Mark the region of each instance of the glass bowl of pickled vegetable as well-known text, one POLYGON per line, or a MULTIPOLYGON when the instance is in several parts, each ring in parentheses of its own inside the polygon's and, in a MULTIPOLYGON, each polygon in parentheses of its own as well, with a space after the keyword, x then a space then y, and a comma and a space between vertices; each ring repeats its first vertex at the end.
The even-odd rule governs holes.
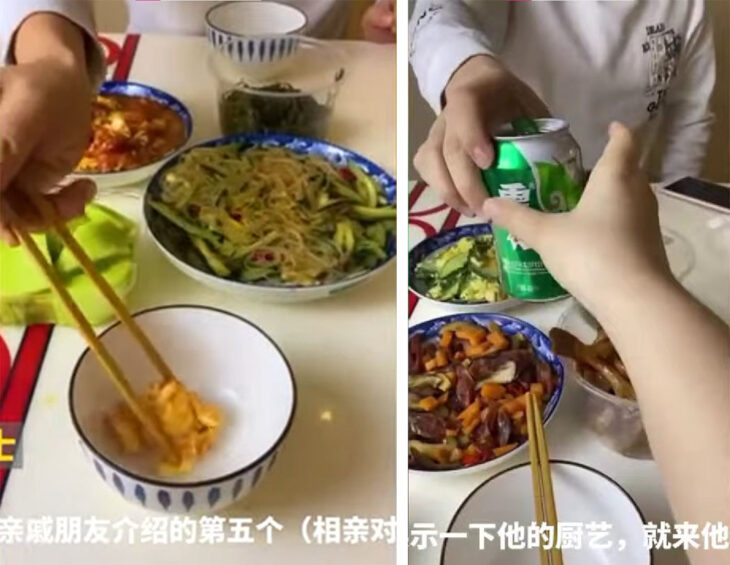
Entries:
MULTIPOLYGON (((570 358, 563 358, 566 371, 578 385, 580 413, 585 423, 605 446, 625 456, 640 459, 651 459, 652 455, 643 423, 639 406, 631 386, 620 389, 613 389, 597 377, 595 370, 586 363, 570 358)), ((558 327, 586 344, 594 343, 599 333, 598 322, 576 301, 571 307, 567 309, 558 322, 558 327)), ((609 364, 608 368, 604 367, 603 371, 616 370, 612 366, 621 362, 614 350, 610 357, 614 360, 598 358, 594 361, 609 364)))
POLYGON ((332 44, 305 37, 294 36, 298 48, 286 58, 265 62, 242 62, 227 54, 227 49, 211 50, 209 65, 216 79, 219 122, 223 134, 228 135, 244 133, 283 133, 319 139, 326 138, 336 98, 345 75, 345 57, 343 52, 332 44))

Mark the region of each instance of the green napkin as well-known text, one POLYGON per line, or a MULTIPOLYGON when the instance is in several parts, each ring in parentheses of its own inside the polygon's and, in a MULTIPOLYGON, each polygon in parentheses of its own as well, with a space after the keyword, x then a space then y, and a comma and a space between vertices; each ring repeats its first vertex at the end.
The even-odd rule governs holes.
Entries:
MULTIPOLYGON (((44 276, 36 264, 22 247, 12 248, 0 242, 0 324, 11 325, 24 325, 38 323, 57 323, 71 325, 72 321, 60 301, 51 290, 44 276)), ((84 216, 69 223, 69 229, 93 262, 100 273, 122 297, 126 296, 133 286, 135 279, 134 249, 138 230, 135 223, 114 211, 99 205, 89 205, 84 216)), ((52 263, 61 276, 68 290, 88 320, 95 325, 103 324, 113 317, 112 309, 81 268, 76 260, 55 235, 49 233, 32 236, 47 260, 52 263)))

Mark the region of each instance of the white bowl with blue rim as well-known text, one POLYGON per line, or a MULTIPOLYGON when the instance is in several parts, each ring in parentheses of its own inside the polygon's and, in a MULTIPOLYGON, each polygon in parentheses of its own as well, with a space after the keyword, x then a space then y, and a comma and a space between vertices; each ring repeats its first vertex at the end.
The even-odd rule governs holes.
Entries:
MULTIPOLYGON (((163 175, 174 166, 185 152, 167 162, 151 180, 144 198, 143 211, 145 222, 154 242, 166 258, 184 274, 215 290, 236 294, 246 298, 278 303, 288 303, 303 302, 321 299, 343 292, 367 281, 380 274, 394 261, 396 253, 396 242, 394 237, 390 237, 385 248, 386 258, 371 269, 353 274, 337 281, 312 285, 303 285, 279 283, 252 283, 216 276, 192 247, 184 231, 170 223, 150 206, 149 201, 161 192, 163 175)), ((349 150, 324 141, 282 134, 241 134, 215 139, 192 147, 187 151, 200 147, 214 147, 233 144, 238 144, 243 148, 251 146, 286 148, 294 153, 316 155, 325 159, 337 168, 344 168, 349 164, 361 167, 364 171, 380 184, 383 189, 385 197, 390 204, 396 204, 396 180, 380 167, 367 159, 349 150)))
POLYGON ((439 250, 454 244, 465 237, 473 237, 492 233, 491 224, 485 223, 460 226, 426 238, 413 247, 409 253, 409 289, 420 298, 436 305, 444 311, 458 313, 502 312, 521 304, 520 300, 510 297, 495 302, 481 301, 473 301, 467 302, 453 299, 443 300, 430 297, 424 288, 419 285, 416 275, 416 267, 430 255, 439 250))
POLYGON ((139 83, 124 81, 107 81, 102 84, 98 94, 107 95, 121 95, 151 99, 174 111, 184 124, 185 130, 185 138, 179 146, 150 164, 123 171, 115 172, 97 173, 77 172, 73 174, 71 178, 88 178, 93 180, 99 189, 107 189, 132 185, 150 178, 161 166, 166 160, 184 148, 189 141, 193 130, 193 121, 191 113, 182 102, 170 94, 154 87, 139 83))
MULTIPOLYGON (((443 326, 456 322, 465 322, 487 327, 491 323, 497 324, 505 335, 510 336, 520 333, 525 337, 532 346, 537 358, 548 364, 556 378, 557 384, 546 404, 543 413, 543 422, 546 426, 555 415, 563 394, 565 379, 565 370, 560 357, 553 353, 549 337, 536 327, 525 321, 504 314, 494 313, 480 313, 478 314, 455 314, 422 322, 409 328, 409 340, 416 334, 421 333, 424 340, 438 339, 440 330, 443 326)), ((473 474, 502 465, 506 461, 524 450, 528 442, 524 442, 508 452, 485 462, 471 466, 454 469, 417 469, 409 468, 409 472, 423 476, 452 476, 473 474)))
MULTIPOLYGON (((652 552, 644 544, 644 518, 639 507, 628 492, 615 481, 597 469, 576 462, 551 460, 551 469, 556 509, 560 525, 574 524, 572 531, 580 541, 579 549, 574 541, 562 550, 565 565, 599 564, 604 565, 650 565, 653 561, 652 552), (602 536, 598 530, 589 531, 588 524, 607 524, 606 536, 602 536)), ((525 544, 531 537, 526 533, 535 521, 535 516, 531 472, 528 462, 505 470, 489 478, 476 487, 460 505, 449 525, 447 532, 464 532, 467 537, 446 536, 441 552, 440 565, 481 565, 487 563, 506 565, 532 565, 539 562, 538 550, 525 544), (498 531, 503 523, 524 533, 522 548, 516 547, 501 549, 498 531), (495 526, 486 532, 495 538, 491 541, 485 540, 481 548, 478 524, 495 526)), ((516 535, 514 541, 520 541, 516 535)))
MULTIPOLYGON (((135 318, 187 389, 198 393, 201 398, 220 407, 225 416, 220 435, 209 452, 200 459, 190 473, 164 477, 157 472, 158 457, 154 453, 132 456, 123 453, 105 425, 105 417, 122 399, 97 359, 88 349, 81 356, 72 375, 69 393, 71 419, 83 451, 95 473, 112 489, 129 501, 151 510, 175 513, 209 513, 216 512, 244 497, 262 482, 274 464, 291 427, 296 407, 296 386, 290 366, 278 346, 257 326, 234 314, 206 307, 181 305, 155 308, 135 314, 135 318)), ((128 330, 117 323, 101 334, 100 339, 118 362, 136 393, 142 394, 151 383, 159 380, 154 368, 128 330)))
POLYGON ((227 2, 215 5, 205 15, 207 37, 212 47, 238 62, 246 64, 268 64, 287 58, 298 49, 299 37, 292 35, 303 31, 307 25, 307 18, 304 12, 291 5, 262 0, 247 2, 227 2))

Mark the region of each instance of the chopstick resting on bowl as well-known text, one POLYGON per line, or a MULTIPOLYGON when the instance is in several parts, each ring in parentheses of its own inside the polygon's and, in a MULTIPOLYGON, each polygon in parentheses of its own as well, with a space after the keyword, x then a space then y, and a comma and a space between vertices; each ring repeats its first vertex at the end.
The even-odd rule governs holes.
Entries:
MULTIPOLYGON (((534 398, 531 392, 527 392, 527 421, 530 463, 532 477, 536 519, 537 525, 546 524, 553 528, 554 535, 553 539, 556 540, 558 524, 554 496, 549 457, 542 419, 541 409, 538 400, 534 398)), ((541 544, 539 550, 542 565, 563 565, 562 550, 554 546, 548 550, 544 549, 541 544)))
MULTIPOLYGON (((140 404, 122 370, 108 350, 98 338, 92 326, 64 286, 62 281, 55 269, 45 258, 35 242, 24 229, 12 228, 14 234, 45 275, 50 285, 69 313, 89 347, 95 354, 125 401, 153 440, 161 447, 166 454, 177 460, 178 454, 170 440, 163 432, 140 404)), ((152 351, 151 359, 157 358, 163 367, 172 375, 169 369, 144 333, 134 321, 124 305, 101 275, 97 272, 90 259, 76 241, 58 216, 54 208, 41 196, 35 196, 30 198, 44 221, 51 224, 102 293, 112 304, 122 320, 146 352, 152 351), (124 321, 130 321, 131 325, 124 321)), ((160 371, 167 380, 166 372, 160 371)))
POLYGON ((44 221, 51 225, 64 244, 72 253, 88 276, 111 306, 125 327, 129 330, 145 352, 148 358, 165 382, 177 380, 172 370, 131 315, 122 301, 111 286, 96 269, 91 260, 75 239, 52 205, 40 195, 34 194, 31 199, 44 221))

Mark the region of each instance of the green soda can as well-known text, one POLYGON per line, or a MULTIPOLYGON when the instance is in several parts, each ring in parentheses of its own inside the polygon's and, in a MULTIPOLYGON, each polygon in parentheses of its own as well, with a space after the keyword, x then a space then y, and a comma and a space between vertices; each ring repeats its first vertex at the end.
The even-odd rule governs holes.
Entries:
MULTIPOLYGON (((560 119, 547 118, 533 120, 538 133, 526 133, 517 122, 501 127, 494 138, 496 156, 492 166, 482 171, 482 177, 490 196, 508 198, 537 210, 553 213, 565 212, 574 208, 580 199, 585 181, 580 149, 569 131, 568 123, 560 119)), ((546 301, 563 297, 568 294, 548 272, 537 252, 511 236, 506 230, 495 227, 494 232, 502 285, 505 292, 516 298, 528 301, 546 301)))

